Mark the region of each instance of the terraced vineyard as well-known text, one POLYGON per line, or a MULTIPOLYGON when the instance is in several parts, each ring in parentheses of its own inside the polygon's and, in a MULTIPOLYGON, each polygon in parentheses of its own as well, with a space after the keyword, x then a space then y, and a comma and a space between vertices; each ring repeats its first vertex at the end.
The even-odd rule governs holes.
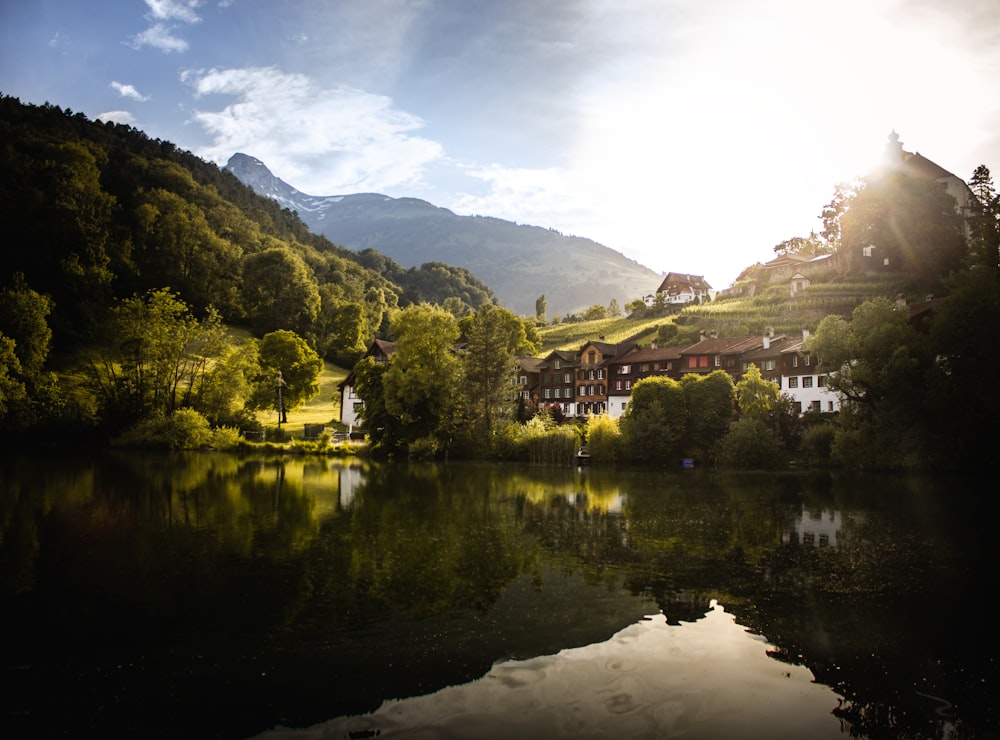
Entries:
MULTIPOLYGON (((771 286, 750 297, 719 298, 713 302, 685 307, 678 314, 642 319, 619 318, 557 325, 539 329, 543 342, 542 356, 554 349, 577 349, 588 340, 597 340, 602 334, 607 342, 619 342, 638 335, 640 344, 647 346, 661 324, 675 323, 679 330, 675 343, 685 344, 695 341, 700 330, 715 331, 721 336, 749 336, 773 328, 776 333, 794 335, 806 328, 813 330, 824 317, 831 314, 847 316, 858 304, 875 297, 894 297, 904 290, 904 281, 880 277, 868 279, 856 276, 850 280, 814 283, 792 298, 787 282, 771 286)), ((910 296, 911 302, 922 299, 910 296)))

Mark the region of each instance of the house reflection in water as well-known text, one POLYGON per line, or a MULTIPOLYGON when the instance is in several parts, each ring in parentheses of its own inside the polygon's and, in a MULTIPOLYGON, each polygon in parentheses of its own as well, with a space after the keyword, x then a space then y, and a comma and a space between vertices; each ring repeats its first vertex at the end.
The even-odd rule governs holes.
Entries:
POLYGON ((808 510, 803 508, 801 512, 794 520, 789 531, 783 532, 782 537, 783 544, 800 544, 821 547, 837 547, 840 543, 842 535, 843 523, 842 512, 830 510, 808 510))

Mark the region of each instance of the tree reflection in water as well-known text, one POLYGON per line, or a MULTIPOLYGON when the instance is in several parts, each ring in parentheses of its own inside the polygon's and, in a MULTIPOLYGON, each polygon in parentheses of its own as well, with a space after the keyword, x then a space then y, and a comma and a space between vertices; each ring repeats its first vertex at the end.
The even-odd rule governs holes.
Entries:
POLYGON ((590 722, 661 722, 664 728, 720 728, 732 706, 741 706, 744 732, 770 736, 795 714, 762 709, 802 690, 809 722, 868 737, 981 737, 996 734, 997 643, 988 619, 968 608, 993 580, 988 511, 965 482, 891 476, 856 478, 800 475, 726 476, 694 471, 572 469, 501 465, 375 465, 300 458, 244 459, 229 455, 126 454, 87 459, 28 457, 0 461, 0 602, 11 639, 4 655, 5 709, 10 731, 52 735, 88 728, 100 735, 251 737, 277 727, 318 728, 336 718, 423 710, 445 701, 511 702, 520 717, 530 696, 514 679, 532 675, 551 693, 575 680, 570 694, 544 710, 552 723, 578 713, 590 722), (739 666, 694 660, 699 646, 705 651, 731 648, 739 666), (717 666, 710 683, 698 684, 708 665, 717 666), (704 614, 712 598, 727 606, 704 614), (680 689, 697 685, 706 690, 686 696, 680 689))

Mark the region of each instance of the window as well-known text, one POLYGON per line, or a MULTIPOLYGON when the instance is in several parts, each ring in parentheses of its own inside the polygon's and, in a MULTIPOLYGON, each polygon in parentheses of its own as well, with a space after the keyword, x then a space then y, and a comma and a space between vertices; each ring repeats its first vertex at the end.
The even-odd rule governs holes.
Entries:
POLYGON ((802 381, 802 388, 813 388, 813 376, 803 376, 802 381))
POLYGON ((771 371, 775 370, 776 364, 775 360, 769 359, 770 360, 765 360, 764 365, 764 371, 771 371))
POLYGON ((597 379, 604 379, 604 369, 602 368, 603 369, 598 369, 597 374, 597 379))
POLYGON ((795 355, 792 355, 792 366, 793 368, 797 368, 799 364, 799 357, 796 353, 795 355))
POLYGON ((804 362, 805 366, 810 366, 811 364, 811 357, 809 354, 805 354, 807 355, 804 355, 804 362))
POLYGON ((832 401, 828 401, 828 411, 833 412, 834 410, 834 402, 832 401))
POLYGON ((559 360, 555 360, 553 365, 554 369, 558 370, 561 369, 561 361, 559 360))
POLYGON ((589 385, 587 391, 588 389, 588 395, 592 396, 595 395, 595 389, 594 385, 589 385))
POLYGON ((693 368, 697 366, 697 357, 693 356, 692 356, 688 358, 688 366, 689 368, 693 368))
POLYGON ((589 372, 588 377, 589 380, 594 380, 595 378, 595 372, 592 368, 589 372))
POLYGON ((563 391, 563 397, 566 398, 572 398, 572 388, 564 388, 563 391))
POLYGON ((716 355, 714 358, 714 366, 717 367, 721 367, 722 365, 722 359, 720 356, 716 355))
POLYGON ((596 351, 590 350, 588 353, 588 364, 593 365, 596 361, 596 351))
POLYGON ((622 381, 618 380, 619 381, 615 381, 615 390, 617 391, 621 391, 623 386, 622 381))
POLYGON ((703 368, 707 368, 709 363, 708 364, 709 356, 699 356, 699 367, 703 368))
POLYGON ((364 405, 363 402, 355 402, 353 405, 353 409, 355 413, 360 412, 363 408, 364 405))
POLYGON ((817 386, 821 388, 826 388, 826 375, 821 375, 817 377, 817 386))
POLYGON ((816 400, 811 402, 811 410, 816 412, 820 412, 821 410, 821 404, 819 400, 816 400))
POLYGON ((749 368, 751 363, 747 362, 743 362, 742 365, 742 372, 746 374, 749 370, 749 368))
POLYGON ((788 380, 788 386, 790 389, 799 387, 799 378, 796 376, 791 376, 788 380))
POLYGON ((631 390, 631 381, 626 379, 625 384, 625 388, 626 392, 631 390))
POLYGON ((627 375, 631 373, 631 365, 622 365, 619 369, 619 374, 623 375, 627 375))
POLYGON ((586 387, 585 385, 580 385, 578 391, 578 395, 582 396, 585 395, 586 387))
POLYGON ((644 373, 648 373, 649 371, 649 364, 647 363, 642 363, 640 366, 640 372, 644 373))
POLYGON ((572 375, 569 373, 565 373, 563 377, 563 383, 567 384, 571 384, 572 382, 572 375))

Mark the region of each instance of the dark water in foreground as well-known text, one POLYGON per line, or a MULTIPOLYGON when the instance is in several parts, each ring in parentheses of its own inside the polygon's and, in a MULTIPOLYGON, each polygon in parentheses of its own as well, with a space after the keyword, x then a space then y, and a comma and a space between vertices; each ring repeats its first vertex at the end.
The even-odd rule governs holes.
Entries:
POLYGON ((227 455, 112 454, 95 458, 28 458, 0 461, 0 604, 4 633, 1 733, 8 737, 359 737, 686 738, 766 737, 979 738, 1000 734, 994 552, 988 490, 969 481, 900 477, 861 478, 795 475, 720 476, 707 473, 536 468, 518 465, 378 466, 315 460, 243 460, 227 455))

